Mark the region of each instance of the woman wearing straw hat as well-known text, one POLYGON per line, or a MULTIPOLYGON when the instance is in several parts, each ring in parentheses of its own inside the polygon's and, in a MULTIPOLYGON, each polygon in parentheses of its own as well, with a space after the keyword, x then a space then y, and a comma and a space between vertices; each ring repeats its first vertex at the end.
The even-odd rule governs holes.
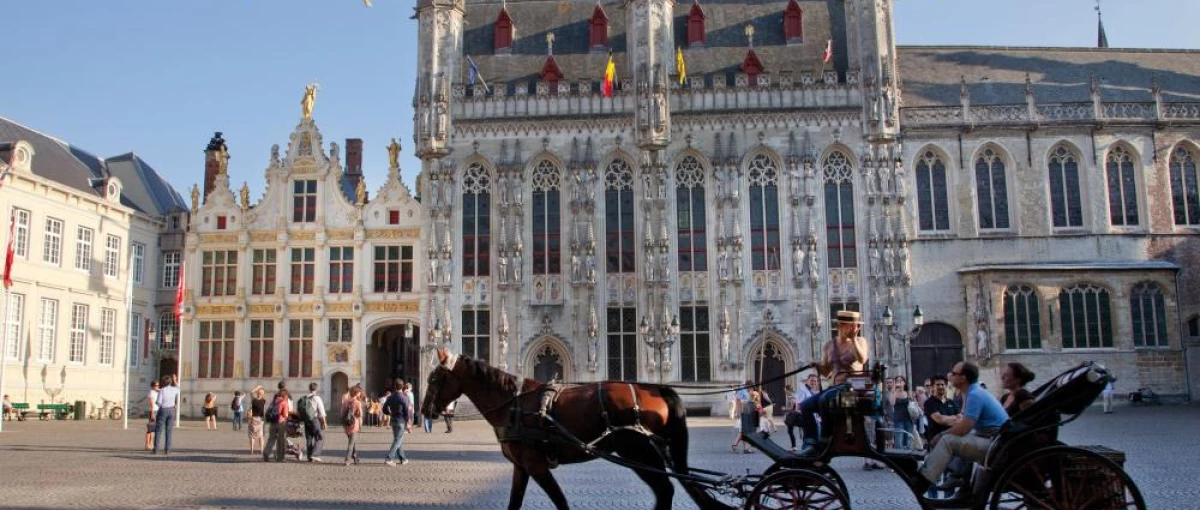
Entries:
POLYGON ((816 447, 819 439, 816 417, 821 401, 832 397, 837 394, 835 388, 846 382, 849 373, 863 371, 867 364, 869 345, 867 339, 859 335, 862 325, 860 312, 844 310, 837 312, 835 324, 837 328, 837 338, 826 343, 823 349, 822 359, 816 367, 822 376, 833 378, 833 384, 819 394, 805 399, 801 404, 801 423, 804 434, 802 455, 817 454, 816 447))

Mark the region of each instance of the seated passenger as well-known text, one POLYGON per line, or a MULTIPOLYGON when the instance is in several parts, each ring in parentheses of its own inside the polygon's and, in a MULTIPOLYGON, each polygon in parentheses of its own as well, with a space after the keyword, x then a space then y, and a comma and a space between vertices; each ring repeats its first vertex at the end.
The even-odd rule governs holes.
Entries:
POLYGON ((859 336, 862 324, 860 312, 848 311, 839 311, 836 316, 837 338, 828 342, 824 345, 822 358, 816 367, 819 373, 826 377, 833 376, 833 385, 818 394, 806 399, 800 404, 801 424, 804 435, 802 455, 811 455, 815 453, 818 440, 818 430, 816 416, 822 401, 833 399, 842 388, 850 372, 862 372, 867 363, 869 344, 864 337, 859 336))
POLYGON ((952 458, 956 456, 968 461, 978 462, 984 460, 991 445, 991 440, 1008 420, 1008 415, 998 400, 978 384, 979 368, 972 362, 959 362, 949 374, 950 383, 964 396, 964 407, 960 416, 949 429, 942 433, 936 444, 926 458, 917 481, 918 494, 924 493, 927 488, 936 483, 946 469, 952 458))
POLYGON ((1010 417, 1034 404, 1034 396, 1024 387, 1035 378, 1036 374, 1019 362, 1008 362, 1002 372, 1001 381, 1003 389, 1007 392, 999 400, 1010 417))

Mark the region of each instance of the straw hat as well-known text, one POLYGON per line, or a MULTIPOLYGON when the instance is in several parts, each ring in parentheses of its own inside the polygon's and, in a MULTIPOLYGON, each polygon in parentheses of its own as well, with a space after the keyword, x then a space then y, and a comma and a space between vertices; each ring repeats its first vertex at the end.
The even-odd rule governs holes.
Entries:
POLYGON ((836 323, 857 324, 863 324, 860 313, 856 311, 842 310, 837 312, 835 321, 836 323))

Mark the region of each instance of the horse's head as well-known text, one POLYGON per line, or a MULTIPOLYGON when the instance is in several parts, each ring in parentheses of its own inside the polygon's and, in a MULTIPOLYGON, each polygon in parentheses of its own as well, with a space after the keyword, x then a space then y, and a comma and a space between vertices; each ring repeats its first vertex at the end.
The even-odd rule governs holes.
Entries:
POLYGON ((433 419, 437 418, 450 402, 459 398, 463 393, 459 380, 453 373, 459 357, 440 347, 437 352, 439 362, 437 367, 430 373, 426 387, 426 394, 422 401, 421 415, 433 419))

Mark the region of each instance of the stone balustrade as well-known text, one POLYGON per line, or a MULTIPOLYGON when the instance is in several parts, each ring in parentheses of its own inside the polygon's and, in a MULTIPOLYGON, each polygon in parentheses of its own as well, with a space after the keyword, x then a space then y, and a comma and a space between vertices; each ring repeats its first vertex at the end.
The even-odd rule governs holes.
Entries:
POLYGON ((965 105, 903 108, 901 112, 902 125, 906 128, 928 128, 968 126, 1041 125, 1083 123, 1152 123, 1193 122, 1200 121, 1200 103, 1162 103, 1161 107, 1154 102, 1122 102, 1100 103, 1099 108, 1091 102, 1076 102, 1077 103, 1040 104, 1032 106, 1025 104, 999 105, 965 105), (970 121, 964 123, 964 116, 970 121))

